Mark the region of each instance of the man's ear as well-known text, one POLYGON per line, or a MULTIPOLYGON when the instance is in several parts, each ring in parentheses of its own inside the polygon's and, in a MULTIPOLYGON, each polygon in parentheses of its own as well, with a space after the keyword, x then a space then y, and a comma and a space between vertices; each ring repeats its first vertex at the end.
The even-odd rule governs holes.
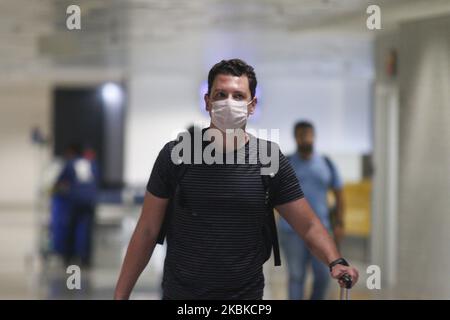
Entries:
POLYGON ((209 95, 207 93, 204 95, 205 107, 206 111, 210 112, 211 110, 209 102, 209 95))
POLYGON ((254 114, 256 107, 257 103, 257 99, 256 96, 255 96, 252 101, 248 106, 249 115, 250 115, 254 114))

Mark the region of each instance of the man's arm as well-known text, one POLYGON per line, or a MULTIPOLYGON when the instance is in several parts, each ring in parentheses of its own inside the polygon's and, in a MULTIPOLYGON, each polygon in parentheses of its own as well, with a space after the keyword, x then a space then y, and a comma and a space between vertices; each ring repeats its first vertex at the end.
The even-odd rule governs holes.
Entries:
MULTIPOLYGON (((301 198, 275 207, 280 214, 303 239, 314 255, 323 262, 328 265, 332 262, 341 257, 332 238, 313 211, 305 198, 301 198)), ((337 265, 332 268, 331 276, 336 279, 339 279, 345 272, 351 276, 353 285, 358 281, 358 271, 354 268, 341 265, 337 265)), ((340 285, 343 286, 343 284, 340 280, 340 285)))
POLYGON ((138 278, 148 263, 153 252, 166 210, 169 199, 159 198, 147 192, 145 196, 140 218, 130 241, 115 290, 114 299, 128 299, 135 284, 138 278))

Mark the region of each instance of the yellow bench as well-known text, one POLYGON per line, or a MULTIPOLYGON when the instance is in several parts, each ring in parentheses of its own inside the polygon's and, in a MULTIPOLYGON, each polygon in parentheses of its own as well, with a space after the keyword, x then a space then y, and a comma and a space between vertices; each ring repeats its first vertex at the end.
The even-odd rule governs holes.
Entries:
POLYGON ((371 181, 367 179, 357 183, 346 183, 343 190, 345 207, 344 218, 345 229, 348 236, 369 237, 371 226, 370 220, 371 221, 370 211, 371 205, 371 181))

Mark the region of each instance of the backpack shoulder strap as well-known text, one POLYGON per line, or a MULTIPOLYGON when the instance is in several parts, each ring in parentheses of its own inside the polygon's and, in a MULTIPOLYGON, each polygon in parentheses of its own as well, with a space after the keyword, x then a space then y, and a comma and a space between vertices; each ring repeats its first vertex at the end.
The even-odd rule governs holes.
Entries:
POLYGON ((328 156, 324 155, 323 157, 331 174, 331 179, 330 186, 328 187, 332 188, 332 186, 334 186, 336 181, 336 177, 335 168, 331 160, 328 156))
MULTIPOLYGON (((190 163, 188 164, 183 162, 174 165, 174 169, 172 178, 173 180, 174 190, 176 190, 176 188, 179 184, 184 176, 188 168, 193 161, 194 140, 192 136, 191 139, 191 150, 192 158, 190 163)), ((169 142, 169 152, 172 152, 173 148, 178 144, 183 140, 178 139, 177 140, 173 140, 169 142)))
MULTIPOLYGON (((176 195, 179 191, 179 185, 184 176, 188 170, 189 164, 182 163, 174 165, 174 169, 172 173, 172 183, 174 190, 174 195, 169 199, 162 224, 157 238, 157 243, 162 245, 166 236, 169 222, 174 209, 174 199, 176 195)), ((178 141, 174 140, 169 142, 169 151, 171 152, 178 141)))
MULTIPOLYGON (((265 191, 269 191, 267 195, 270 197, 266 200, 269 200, 271 206, 273 207, 272 202, 275 196, 275 194, 278 189, 280 181, 279 176, 278 174, 274 174, 272 175, 261 175, 261 179, 262 178, 265 191)), ((269 150, 269 156, 273 149, 272 147, 273 143, 271 141, 261 140, 263 139, 258 139, 258 148, 259 146, 259 141, 262 141, 262 143, 267 143, 267 150, 269 150)), ((258 155, 257 160, 260 167, 262 167, 263 166, 259 159, 259 152, 258 155)))
MULTIPOLYGON (((260 175, 263 183, 265 195, 265 204, 267 208, 267 222, 270 229, 271 238, 271 243, 273 251, 274 257, 274 266, 281 266, 281 258, 275 217, 273 202, 274 194, 278 188, 279 178, 277 174, 272 175, 260 175)), ((272 142, 258 139, 257 144, 259 148, 259 143, 267 143, 267 148, 269 155, 272 151, 272 142)), ((257 162, 261 168, 263 166, 259 159, 259 149, 258 150, 257 162)))

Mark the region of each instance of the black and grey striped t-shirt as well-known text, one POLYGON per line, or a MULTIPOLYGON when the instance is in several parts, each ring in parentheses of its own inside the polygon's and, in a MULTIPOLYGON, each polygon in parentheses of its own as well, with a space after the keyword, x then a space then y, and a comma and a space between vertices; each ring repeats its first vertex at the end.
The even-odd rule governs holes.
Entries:
MULTIPOLYGON (((263 218, 266 211, 264 200, 264 187, 260 173, 260 165, 248 160, 257 155, 246 143, 244 153, 235 152, 236 156, 245 156, 245 164, 195 164, 190 166, 179 183, 183 196, 183 208, 175 198, 175 209, 167 231, 167 249, 162 286, 164 299, 261 299, 263 295, 264 279, 262 266, 264 262, 263 245, 263 218)), ((175 188, 174 167, 170 155, 170 146, 168 142, 160 152, 152 171, 147 187, 147 191, 158 197, 165 198, 173 197, 175 188)), ((280 205, 303 197, 303 193, 293 170, 285 156, 279 151, 279 187, 274 193, 273 205, 280 205)), ((257 139, 251 135, 249 139, 257 139)))

